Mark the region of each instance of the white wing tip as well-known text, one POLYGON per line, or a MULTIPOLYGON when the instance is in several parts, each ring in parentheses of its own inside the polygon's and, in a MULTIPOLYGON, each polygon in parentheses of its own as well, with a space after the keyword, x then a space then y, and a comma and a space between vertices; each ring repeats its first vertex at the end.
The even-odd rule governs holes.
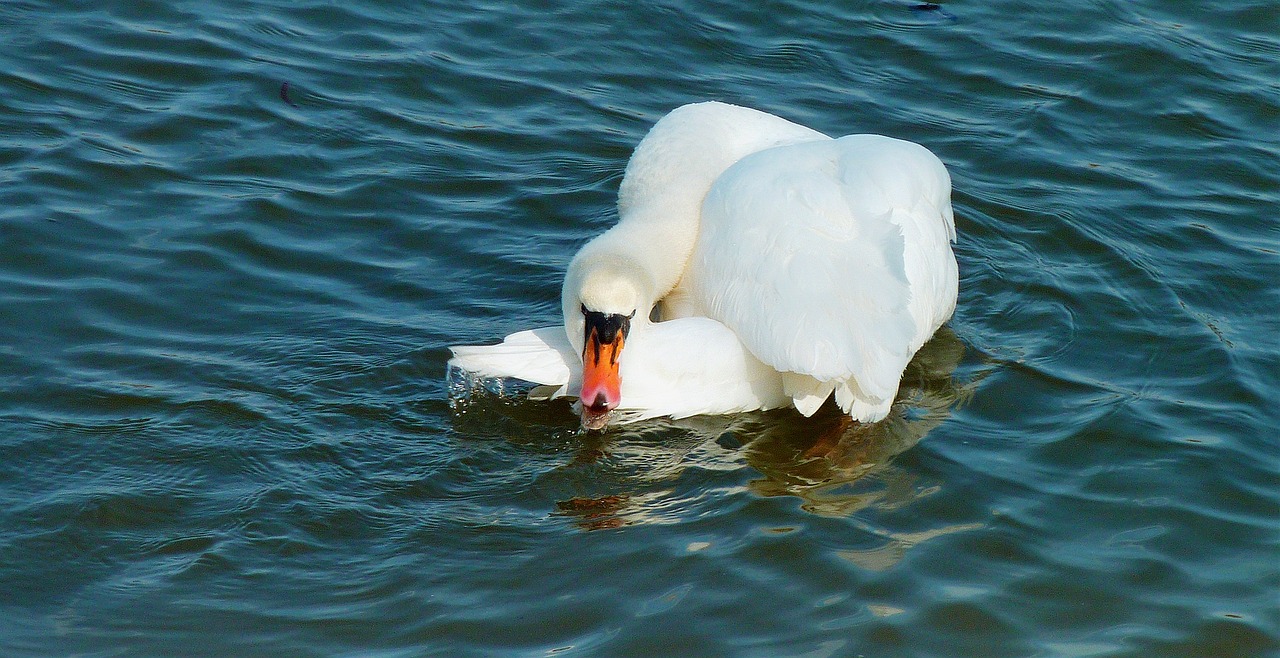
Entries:
POLYGON ((462 369, 481 377, 520 379, 538 384, 560 386, 568 383, 571 373, 569 361, 572 357, 572 352, 562 331, 556 327, 518 332, 510 335, 497 345, 477 346, 467 345, 450 347, 453 356, 448 363, 449 367, 462 369))

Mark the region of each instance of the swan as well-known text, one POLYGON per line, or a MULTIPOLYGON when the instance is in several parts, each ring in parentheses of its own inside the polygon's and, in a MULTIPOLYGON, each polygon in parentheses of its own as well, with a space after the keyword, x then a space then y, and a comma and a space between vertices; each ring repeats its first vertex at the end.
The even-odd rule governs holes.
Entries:
POLYGON ((625 169, 618 196, 618 223, 581 247, 567 268, 562 290, 563 326, 520 331, 491 346, 453 346, 449 365, 483 377, 510 377, 538 384, 529 394, 536 399, 577 396, 582 427, 592 430, 653 417, 722 414, 790 406, 809 417, 830 397, 854 420, 870 423, 887 417, 909 359, 955 311, 959 272, 951 245, 956 239, 949 174, 941 161, 922 145, 878 135, 860 134, 834 138, 762 111, 716 102, 680 106, 659 120, 639 143, 625 169))

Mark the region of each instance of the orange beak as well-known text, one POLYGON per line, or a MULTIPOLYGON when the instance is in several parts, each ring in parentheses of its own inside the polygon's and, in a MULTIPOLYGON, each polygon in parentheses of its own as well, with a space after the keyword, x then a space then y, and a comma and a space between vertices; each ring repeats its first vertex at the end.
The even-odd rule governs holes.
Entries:
POLYGON ((618 406, 621 400, 621 380, 619 372, 619 361, 629 327, 629 316, 609 315, 587 312, 583 355, 583 380, 579 397, 582 407, 581 411, 583 428, 596 431, 606 426, 610 412, 618 406))
POLYGON ((583 359, 584 367, 582 389, 580 395, 582 406, 582 422, 585 429, 602 429, 607 423, 608 415, 621 401, 621 382, 618 361, 625 339, 619 331, 613 342, 603 343, 593 330, 584 348, 583 359))

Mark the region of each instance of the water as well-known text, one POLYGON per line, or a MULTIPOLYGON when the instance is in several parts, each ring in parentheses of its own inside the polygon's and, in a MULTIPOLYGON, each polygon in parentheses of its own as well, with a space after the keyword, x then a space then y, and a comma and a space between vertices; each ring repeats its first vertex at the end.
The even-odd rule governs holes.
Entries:
POLYGON ((0 654, 19 655, 217 655, 1263 656, 1280 654, 1280 338, 1280 17, 1273 2, 946 3, 944 13, 901 2, 507 4, 136 2, 99 3, 5 2, 0 9, 0 654), (878 132, 925 143, 949 165, 955 182, 962 292, 954 321, 911 368, 896 414, 880 426, 845 428, 829 410, 808 421, 786 412, 648 423, 603 435, 580 435, 568 406, 479 393, 452 411, 445 371, 448 344, 490 342, 516 329, 556 323, 560 274, 578 245, 613 222, 612 202, 629 150, 666 110, 706 98, 752 105, 833 134, 878 132))

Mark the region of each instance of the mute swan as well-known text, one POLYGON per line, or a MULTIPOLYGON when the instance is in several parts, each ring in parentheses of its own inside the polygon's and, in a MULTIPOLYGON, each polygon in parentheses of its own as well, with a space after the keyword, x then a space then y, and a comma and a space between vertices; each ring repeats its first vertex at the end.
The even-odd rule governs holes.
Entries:
POLYGON ((791 406, 810 416, 830 397, 855 420, 874 423, 888 415, 904 369, 914 353, 954 312, 958 287, 950 177, 940 160, 921 145, 877 135, 853 135, 836 139, 763 112, 715 101, 679 107, 658 121, 633 152, 620 186, 617 224, 582 247, 568 267, 562 291, 564 326, 517 332, 495 346, 456 346, 449 364, 483 377, 512 377, 543 385, 530 394, 540 398, 578 396, 582 425, 587 429, 652 417, 726 413, 791 406))

